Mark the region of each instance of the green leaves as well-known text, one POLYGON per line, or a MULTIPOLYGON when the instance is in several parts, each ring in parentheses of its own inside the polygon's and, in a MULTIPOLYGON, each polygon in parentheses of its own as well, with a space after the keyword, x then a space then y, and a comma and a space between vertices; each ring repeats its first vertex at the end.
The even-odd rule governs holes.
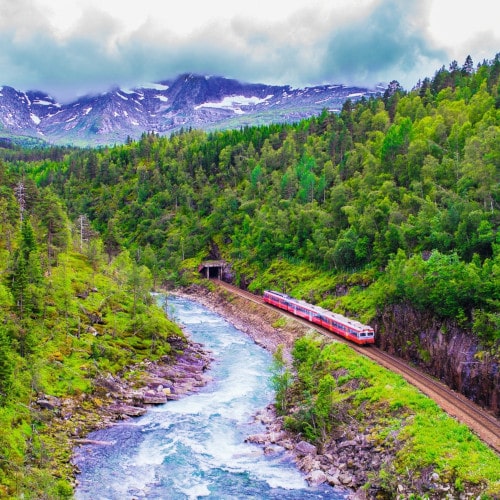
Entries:
MULTIPOLYGON (((86 213, 94 229, 100 230, 109 262, 124 246, 152 271, 155 286, 167 278, 184 284, 192 275, 181 268, 189 264, 193 273, 199 260, 215 256, 231 260, 242 282, 257 280, 256 289, 262 285, 262 273, 277 260, 306 264, 333 275, 374 270, 382 273, 399 252, 404 252, 407 269, 417 269, 427 279, 405 275, 403 280, 415 290, 388 295, 386 301, 404 300, 446 316, 473 321, 472 314, 479 309, 495 315, 496 307, 485 293, 472 290, 470 301, 460 294, 453 283, 475 283, 475 276, 462 277, 477 254, 480 266, 493 257, 500 216, 500 131, 497 105, 500 69, 498 57, 471 70, 469 60, 463 71, 456 61, 407 93, 393 81, 383 97, 346 103, 339 114, 327 112, 294 125, 272 125, 206 133, 192 129, 166 137, 145 133, 139 141, 97 151, 73 150, 32 154, 34 160, 10 161, 0 170, 8 185, 18 185, 22 178, 30 195, 26 206, 39 239, 39 255, 52 260, 64 249, 67 225, 61 204, 49 189, 37 190, 33 180, 55 192, 67 205, 72 221, 86 213), (412 256, 437 254, 458 256, 446 265, 441 262, 433 280, 412 256), (425 291, 436 286, 442 293, 448 281, 450 290, 446 303, 425 291), (443 273, 447 267, 455 268, 456 276, 443 273)), ((7 235, 0 248, 11 249, 19 212, 14 195, 6 188, 0 192, 0 207, 6 212, 0 223, 7 235)), ((133 277, 127 287, 133 296, 138 296, 133 277)), ((481 286, 492 289, 490 277, 483 276, 481 286)), ((20 262, 20 284, 23 289, 23 266, 20 262)), ((384 282, 381 287, 396 288, 384 282)))
POLYGON ((279 345, 276 351, 273 355, 273 362, 270 369, 272 374, 271 379, 272 386, 275 391, 276 409, 281 413, 285 413, 289 400, 289 396, 288 392, 291 386, 293 377, 290 370, 288 368, 284 357, 283 346, 279 345))
POLYGON ((0 325, 0 405, 1 407, 3 402, 9 395, 12 384, 15 365, 15 354, 12 348, 12 342, 4 325, 0 325))

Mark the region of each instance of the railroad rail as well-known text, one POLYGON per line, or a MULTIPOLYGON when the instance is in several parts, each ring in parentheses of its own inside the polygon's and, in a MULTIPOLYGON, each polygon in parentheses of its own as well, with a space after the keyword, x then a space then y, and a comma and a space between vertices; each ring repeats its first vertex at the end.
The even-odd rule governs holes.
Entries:
POLYGON ((388 369, 400 375, 426 395, 435 401, 448 414, 467 426, 481 439, 500 455, 500 421, 464 396, 454 391, 444 384, 403 361, 374 346, 359 346, 344 339, 317 325, 265 303, 261 297, 219 280, 213 280, 221 287, 251 301, 279 312, 339 342, 346 343, 358 353, 369 358, 388 369))

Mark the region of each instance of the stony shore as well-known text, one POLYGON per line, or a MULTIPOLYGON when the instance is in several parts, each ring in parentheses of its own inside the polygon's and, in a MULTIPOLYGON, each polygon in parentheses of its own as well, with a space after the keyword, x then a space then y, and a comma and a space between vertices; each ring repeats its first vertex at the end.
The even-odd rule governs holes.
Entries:
MULTIPOLYGON (((207 371, 212 360, 211 354, 200 344, 180 338, 172 342, 176 354, 165 356, 156 362, 144 361, 134 366, 130 366, 121 376, 99 376, 93 380, 93 390, 91 394, 84 393, 68 398, 61 398, 40 394, 35 402, 41 419, 49 424, 54 447, 52 451, 55 474, 66 477, 75 477, 79 469, 71 462, 71 450, 80 445, 97 443, 88 437, 90 432, 111 426, 117 422, 143 415, 151 405, 162 404, 196 391, 211 381, 207 371)), ((74 485, 78 484, 75 478, 74 485)))
MULTIPOLYGON (((247 441, 261 445, 266 454, 278 453, 286 450, 296 463, 298 468, 305 474, 307 481, 312 487, 326 482, 333 487, 350 492, 349 498, 359 500, 370 498, 365 490, 356 491, 366 483, 366 470, 373 457, 366 453, 366 438, 359 436, 354 429, 350 429, 350 437, 356 436, 355 439, 347 439, 346 435, 338 436, 340 441, 348 444, 339 447, 338 453, 330 447, 328 452, 319 450, 314 446, 302 440, 301 436, 288 432, 284 427, 284 419, 276 414, 275 408, 272 404, 255 415, 255 420, 261 422, 267 428, 264 433, 247 437, 247 441)), ((259 345, 274 353, 279 345, 283 346, 285 357, 290 358, 290 351, 296 338, 307 333, 310 329, 296 322, 277 327, 273 326, 279 323, 281 315, 278 311, 264 310, 260 305, 228 296, 222 291, 211 292, 203 288, 194 286, 177 293, 196 300, 212 311, 217 312, 237 328, 245 333, 259 345)))

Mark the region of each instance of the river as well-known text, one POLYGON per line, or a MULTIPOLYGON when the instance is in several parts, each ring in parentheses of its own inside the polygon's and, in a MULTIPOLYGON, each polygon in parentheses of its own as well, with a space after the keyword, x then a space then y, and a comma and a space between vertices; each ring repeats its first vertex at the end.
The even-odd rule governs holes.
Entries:
MULTIPOLYGON (((81 472, 78 476, 79 485, 75 494, 76 500, 175 499, 335 499, 347 498, 345 492, 335 490, 325 485, 315 488, 308 487, 303 476, 284 452, 265 456, 261 446, 243 442, 248 435, 264 432, 263 424, 253 422, 252 416, 273 400, 269 368, 273 359, 270 354, 219 316, 190 299, 168 296, 168 314, 185 327, 192 340, 203 344, 215 358, 210 370, 212 381, 198 392, 150 409, 144 416, 135 418, 91 434, 89 439, 107 443, 81 446, 76 450, 74 459, 81 472)), ((160 303, 165 304, 164 296, 157 296, 160 303)))

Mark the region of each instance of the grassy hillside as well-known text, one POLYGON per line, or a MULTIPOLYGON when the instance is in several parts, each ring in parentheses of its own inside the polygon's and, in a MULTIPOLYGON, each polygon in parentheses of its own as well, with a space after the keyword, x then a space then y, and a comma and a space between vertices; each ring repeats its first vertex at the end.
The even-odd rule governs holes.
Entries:
POLYGON ((499 468, 500 458, 479 440, 468 428, 447 415, 432 401, 398 375, 357 354, 345 344, 328 342, 312 337, 304 337, 296 341, 293 353, 295 374, 279 369, 275 373, 278 407, 285 420, 285 426, 318 446, 322 453, 334 455, 342 453, 342 441, 355 440, 354 456, 349 459, 360 462, 347 469, 363 469, 365 482, 362 488, 381 498, 394 498, 397 491, 405 497, 442 498, 447 494, 456 495, 465 494, 495 498, 500 492, 499 468), (366 452, 373 449, 377 450, 378 460, 366 452))
POLYGON ((136 264, 126 250, 109 261, 102 251, 102 243, 95 236, 84 242, 71 238, 69 221, 56 198, 48 193, 37 192, 37 196, 26 200, 22 224, 18 204, 7 182, 2 187, 0 202, 2 206, 2 229, 0 239, 0 434, 0 498, 68 498, 72 496, 72 478, 70 434, 77 435, 76 426, 91 428, 97 401, 93 398, 95 378, 119 374, 146 359, 157 359, 172 352, 170 340, 175 339, 177 349, 183 336, 179 328, 167 320, 163 311, 153 303, 150 293, 152 282, 150 270, 136 264), (75 409, 70 413, 67 421, 59 419, 58 405, 68 397, 74 400, 75 409))

